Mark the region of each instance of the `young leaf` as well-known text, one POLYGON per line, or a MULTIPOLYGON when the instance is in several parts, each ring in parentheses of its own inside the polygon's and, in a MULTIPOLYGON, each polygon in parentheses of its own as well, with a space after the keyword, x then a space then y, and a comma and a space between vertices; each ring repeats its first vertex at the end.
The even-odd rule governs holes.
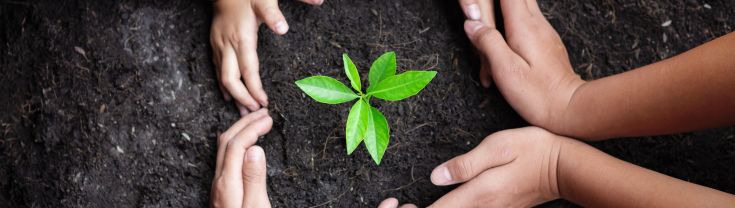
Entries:
POLYGON ((370 106, 363 99, 359 99, 352 107, 349 113, 346 125, 346 142, 347 152, 349 156, 359 145, 364 139, 367 128, 369 115, 370 106))
POLYGON ((361 81, 360 76, 354 64, 347 54, 345 54, 347 53, 343 54, 343 61, 345 72, 351 83, 351 85, 355 90, 360 91, 361 91, 361 81))
POLYGON ((365 145, 369 153, 378 166, 379 165, 386 150, 388 146, 389 140, 389 129, 387 121, 383 114, 377 109, 373 107, 369 107, 371 108, 368 115, 367 129, 364 140, 365 145))
POLYGON ((389 77, 379 83, 374 87, 371 86, 368 90, 368 95, 372 95, 378 98, 389 101, 396 101, 404 99, 417 94, 420 91, 434 78, 437 72, 435 71, 408 71, 401 74, 389 77))
POLYGON ((322 103, 331 104, 337 104, 342 103, 353 100, 359 97, 353 91, 343 84, 337 80, 333 78, 325 76, 312 76, 296 81, 296 85, 308 95, 315 100, 322 103))
POLYGON ((377 59, 372 63, 368 76, 369 80, 369 84, 371 88, 376 85, 386 78, 389 77, 394 76, 396 72, 396 56, 394 52, 388 52, 383 54, 377 59))

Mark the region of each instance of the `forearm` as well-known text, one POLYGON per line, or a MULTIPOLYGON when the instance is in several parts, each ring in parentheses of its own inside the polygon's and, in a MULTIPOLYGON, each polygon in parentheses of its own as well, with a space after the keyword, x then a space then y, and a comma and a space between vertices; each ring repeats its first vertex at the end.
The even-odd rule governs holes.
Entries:
POLYGON ((729 206, 735 204, 735 197, 729 194, 667 176, 614 158, 590 146, 568 138, 560 153, 558 165, 558 178, 561 197, 586 207, 716 207, 729 206))
POLYGON ((735 57, 735 33, 731 33, 672 58, 620 74, 588 82, 577 89, 558 123, 561 127, 555 130, 556 133, 575 137, 596 140, 614 137, 641 136, 673 133, 729 125, 735 123, 735 57))

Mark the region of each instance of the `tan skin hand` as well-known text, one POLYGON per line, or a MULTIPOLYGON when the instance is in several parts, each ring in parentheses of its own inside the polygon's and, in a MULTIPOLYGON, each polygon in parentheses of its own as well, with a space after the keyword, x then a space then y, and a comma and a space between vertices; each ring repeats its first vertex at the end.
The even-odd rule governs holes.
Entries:
POLYGON ((266 109, 261 109, 243 117, 230 128, 219 136, 215 176, 212 184, 211 199, 211 207, 224 207, 228 208, 233 207, 270 207, 266 184, 266 162, 265 155, 262 148, 254 145, 258 138, 268 132, 272 126, 272 119, 268 114, 266 109))
POLYGON ((459 187, 443 196, 430 207, 528 207, 559 198, 559 191, 557 183, 557 165, 564 138, 557 136, 537 127, 526 127, 528 128, 515 129, 498 132, 487 137, 472 151, 454 158, 440 165, 432 171, 431 180, 435 185, 449 185, 459 183, 464 183, 459 187))
MULTIPOLYGON (((557 179, 557 165, 562 147, 569 139, 555 135, 537 127, 528 127, 498 132, 488 136, 476 147, 468 153, 458 156, 436 167, 431 174, 431 180, 434 185, 442 186, 465 183, 448 193, 429 207, 529 207, 559 198, 560 194, 557 179)), ((391 198, 384 201, 379 208, 390 207, 383 204, 398 205, 398 200, 391 198)))
MULTIPOLYGON (((502 0, 500 4, 504 19, 507 41, 496 28, 493 21, 479 21, 469 20, 465 22, 465 30, 469 38, 481 54, 487 61, 488 67, 483 66, 480 76, 484 85, 491 83, 487 79, 492 78, 504 96, 517 112, 531 124, 547 128, 556 125, 556 120, 567 106, 576 89, 585 82, 573 72, 566 50, 559 36, 542 14, 535 0, 502 0)), ((481 12, 484 19, 490 19, 494 15, 491 6, 481 12)))
MULTIPOLYGON (((210 40, 213 52, 213 58, 221 90, 226 100, 234 98, 241 114, 245 115, 260 108, 268 106, 268 99, 261 82, 259 71, 259 62, 257 52, 258 29, 260 24, 264 23, 277 34, 282 35, 288 31, 289 27, 278 6, 278 0, 216 0, 214 4, 214 16, 210 33, 210 40)), ((315 5, 321 4, 323 0, 301 0, 304 2, 315 5)))

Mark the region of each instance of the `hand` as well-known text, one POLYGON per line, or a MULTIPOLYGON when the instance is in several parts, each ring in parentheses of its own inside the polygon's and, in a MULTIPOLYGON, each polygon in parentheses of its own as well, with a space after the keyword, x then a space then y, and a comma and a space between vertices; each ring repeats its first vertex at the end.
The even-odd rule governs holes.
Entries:
POLYGON ((252 145, 257 141, 258 137, 263 135, 271 129, 272 125, 272 120, 268 114, 266 109, 261 109, 242 118, 229 129, 218 137, 218 147, 215 177, 212 184, 212 191, 211 202, 212 207, 270 207, 270 203, 268 198, 266 184, 266 164, 264 151, 261 147, 252 145))
MULTIPOLYGON (((378 206, 378 208, 399 208, 399 202, 396 198, 388 198, 381 202, 378 206)), ((413 204, 405 204, 401 206, 400 207, 401 208, 416 208, 417 206, 413 204)))
MULTIPOLYGON (((257 34, 259 25, 264 22, 271 30, 280 35, 284 34, 288 31, 289 27, 278 6, 278 0, 216 0, 214 4, 214 16, 211 29, 210 39, 213 51, 213 59, 216 69, 220 88, 226 100, 235 99, 240 112, 243 116, 249 112, 268 106, 268 99, 261 82, 259 74, 259 63, 257 53, 257 34)), ((307 3, 316 5, 321 4, 323 0, 300 0, 307 3)))
MULTIPOLYGON (((585 83, 572 69, 566 50, 559 36, 544 17, 535 0, 501 0, 501 8, 503 13, 507 42, 494 25, 492 6, 482 6, 482 22, 471 20, 465 22, 465 30, 469 38, 482 55, 483 63, 480 74, 482 85, 489 88, 491 77, 501 92, 514 109, 531 124, 548 129, 557 129, 558 122, 576 90, 585 83)), ((488 0, 463 0, 464 8, 470 8, 471 2, 475 2, 489 4, 488 0)))
POLYGON ((454 158, 440 165, 432 171, 431 178, 432 183, 442 186, 465 182, 460 186, 442 197, 429 207, 528 207, 559 198, 560 197, 557 179, 557 164, 562 147, 569 139, 552 134, 542 129, 534 127, 515 129, 498 132, 487 137, 472 151, 454 158))

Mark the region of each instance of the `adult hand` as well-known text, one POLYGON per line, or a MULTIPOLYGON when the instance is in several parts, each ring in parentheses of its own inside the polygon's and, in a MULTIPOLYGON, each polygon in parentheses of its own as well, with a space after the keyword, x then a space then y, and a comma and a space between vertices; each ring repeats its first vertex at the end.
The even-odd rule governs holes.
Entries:
POLYGON ((567 138, 557 136, 537 127, 526 127, 528 128, 515 129, 498 132, 487 137, 474 149, 467 153, 456 157, 440 165, 432 171, 431 178, 432 183, 442 186, 465 182, 460 186, 443 196, 430 207, 528 207, 552 200, 560 197, 557 179, 557 164, 562 147, 567 138))
POLYGON ((253 145, 259 137, 268 132, 272 126, 272 119, 268 114, 267 109, 262 109, 249 114, 242 118, 229 129, 218 137, 218 146, 215 177, 212 184, 212 190, 211 203, 212 207, 270 207, 270 203, 268 198, 266 184, 266 161, 264 152, 261 147, 253 145))
MULTIPOLYGON (((215 0, 214 5, 214 16, 211 29, 210 40, 213 51, 213 61, 215 65, 220 87, 226 100, 235 99, 240 112, 243 116, 249 112, 268 106, 268 99, 261 82, 259 74, 259 63, 257 53, 257 34, 259 25, 264 22, 269 28, 277 34, 282 35, 288 31, 289 26, 279 8, 277 0, 215 0)), ((304 2, 315 5, 321 4, 324 0, 300 0, 304 2)))
MULTIPOLYGON (((492 6, 482 11, 483 22, 472 20, 466 21, 464 26, 466 33, 471 41, 485 59, 480 74, 480 78, 483 86, 488 87, 492 78, 501 92, 514 109, 531 124, 548 129, 556 129, 559 122, 555 119, 560 119, 576 90, 585 83, 572 69, 566 50, 559 36, 542 14, 535 0, 501 0, 501 4, 507 41, 496 28, 492 17, 494 16, 492 6)), ((483 2, 487 0, 475 0, 475 2, 483 2)), ((464 0, 468 2, 473 0, 464 0)))

